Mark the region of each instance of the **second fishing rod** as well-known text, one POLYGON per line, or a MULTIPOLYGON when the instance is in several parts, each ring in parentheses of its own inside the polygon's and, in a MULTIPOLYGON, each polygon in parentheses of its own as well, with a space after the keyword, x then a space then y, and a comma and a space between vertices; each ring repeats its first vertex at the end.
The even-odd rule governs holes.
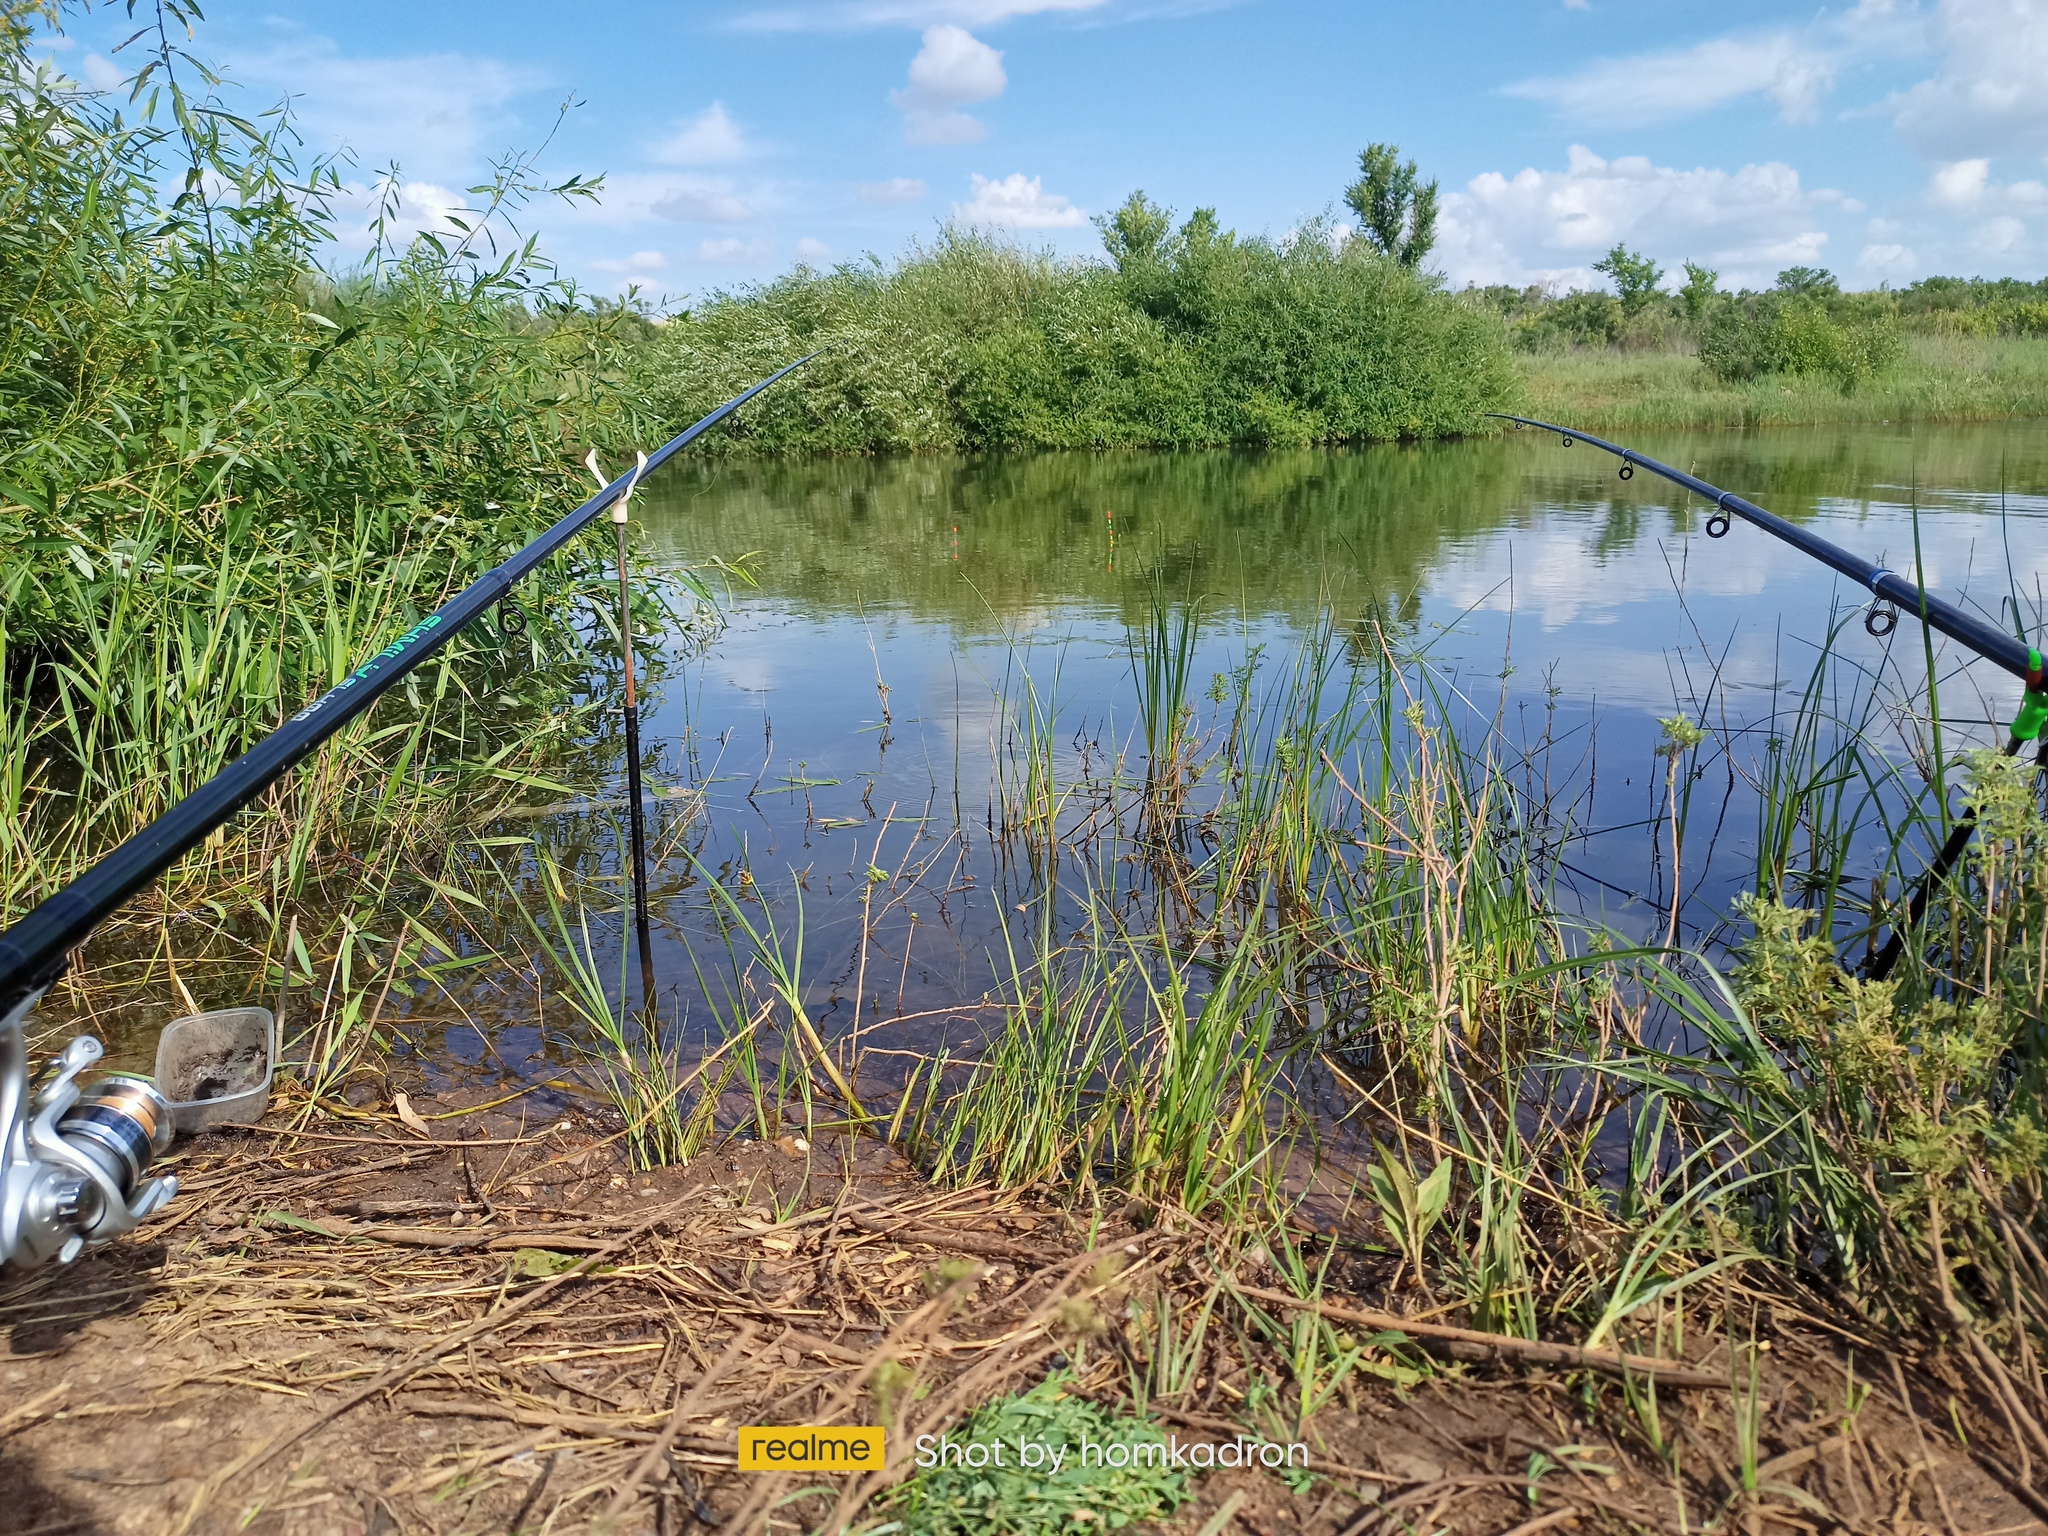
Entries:
MULTIPOLYGON (((1714 505, 1705 530, 1711 538, 1724 537, 1739 517, 1853 580, 1872 593, 1875 602, 1865 617, 1866 628, 1877 639, 1889 635, 1904 612, 2022 680, 2024 692, 2003 750, 2015 756, 2028 742, 2041 741, 2040 764, 2048 768, 2048 685, 2044 685, 2044 658, 2039 648, 1930 593, 1909 578, 1854 553, 1700 477, 1575 428, 1506 413, 1488 413, 1496 419, 1556 434, 1567 448, 1579 441, 1621 459, 1620 479, 1631 479, 1638 467, 1692 492, 1714 505)), ((1975 829, 1975 807, 1965 807, 1909 898, 1905 912, 1893 920, 1886 945, 1869 960, 1865 974, 1882 981, 1894 969, 1911 934, 1921 926, 1929 899, 1960 859, 1975 829)))

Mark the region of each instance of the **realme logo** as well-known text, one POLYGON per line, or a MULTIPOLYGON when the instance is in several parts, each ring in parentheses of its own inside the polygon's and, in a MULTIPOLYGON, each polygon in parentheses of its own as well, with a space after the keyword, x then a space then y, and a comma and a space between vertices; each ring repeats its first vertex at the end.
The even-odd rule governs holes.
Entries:
POLYGON ((743 1471, 871 1471, 880 1469, 884 1461, 884 1431, 880 1426, 839 1428, 789 1427, 748 1427, 739 1430, 738 1468, 743 1471))

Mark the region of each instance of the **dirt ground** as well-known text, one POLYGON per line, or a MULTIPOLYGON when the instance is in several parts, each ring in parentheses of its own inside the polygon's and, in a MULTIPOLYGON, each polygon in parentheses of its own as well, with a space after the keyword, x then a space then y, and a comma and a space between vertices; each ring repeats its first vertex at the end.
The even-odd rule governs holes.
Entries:
MULTIPOLYGON (((0 1365, 0 1533, 534 1533, 810 1530, 836 1517, 872 1527, 889 1518, 872 1504, 919 1433, 950 1425, 975 1404, 1071 1367, 1084 1394, 1119 1401, 1129 1377, 1134 1299, 1276 1285, 1255 1259, 1218 1274, 1213 1233, 1135 1208, 1104 1219, 1015 1195, 933 1189, 872 1138, 727 1142, 682 1169, 633 1176, 604 1127, 574 1116, 528 1130, 510 1110, 426 1123, 451 1106, 423 1101, 406 1113, 219 1134, 180 1149, 181 1196, 139 1236, 0 1290, 9 1355, 0 1365), (878 1421, 890 1425, 890 1473, 811 1490, 734 1468, 740 1426, 878 1421)), ((1212 1471, 1162 1531, 1178 1536, 1366 1536, 1707 1529, 1995 1536, 2043 1531, 2042 1467, 2005 1468, 1934 1360, 1761 1297, 1753 1317, 1764 1340, 1752 1476, 1743 1478, 1736 1420, 1746 1400, 1728 1386, 1666 1386, 1657 1393, 1660 1458, 1618 1381, 1550 1365, 1381 1353, 1422 1370, 1410 1385, 1356 1372, 1302 1432, 1314 1457, 1304 1493, 1263 1472, 1212 1471)), ((1275 1422, 1260 1385, 1286 1376, 1272 1339, 1235 1325, 1215 1329, 1189 1390, 1152 1406, 1162 1426, 1220 1441, 1275 1422)), ((1728 1355, 1702 1339, 1690 1363, 1702 1382, 1729 1380, 1728 1355)), ((1369 1263, 1332 1268, 1371 1306, 1369 1263)))

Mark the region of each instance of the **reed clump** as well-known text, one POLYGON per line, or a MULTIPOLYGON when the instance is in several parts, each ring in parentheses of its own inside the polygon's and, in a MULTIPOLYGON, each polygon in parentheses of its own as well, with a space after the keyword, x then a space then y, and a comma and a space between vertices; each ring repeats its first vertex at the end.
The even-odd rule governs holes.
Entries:
MULTIPOLYGON (((617 377, 633 323, 617 312, 586 307, 506 221, 532 197, 588 194, 586 182, 544 183, 529 156, 506 159, 460 228, 404 239, 395 180, 386 178, 369 258, 345 269, 337 256, 337 168, 297 159, 288 119, 235 117, 202 64, 168 47, 135 60, 136 118, 123 98, 82 89, 32 58, 46 7, 7 0, 0 21, 0 314, 0 731, 0 914, 17 914, 207 778, 345 672, 582 498, 577 452, 643 440, 645 421, 617 377)), ((569 557, 534 577, 517 598, 533 621, 459 636, 384 709, 349 727, 171 877, 171 901, 234 888, 259 891, 270 910, 320 870, 439 867, 451 827, 528 783, 579 735, 574 686, 610 638, 580 617, 598 570, 569 557)))
MULTIPOLYGON (((1134 758, 1091 770, 1051 750, 1054 722, 998 740, 1041 766, 1009 771, 1006 827, 1040 883, 982 1043, 925 1061, 890 1124, 918 1165, 947 1182, 1056 1190, 1067 1203, 1205 1231, 1226 1251, 1278 1266, 1280 1283, 1306 1304, 1367 1284, 1394 1305, 1458 1307, 1482 1335, 1682 1358, 1759 1289, 1912 1337, 1954 1340, 1959 1370, 2017 1466, 2038 1434, 2044 1343, 2041 955, 2048 849, 2031 768, 1990 752, 1966 759, 1982 840, 1934 903, 1894 980, 1859 980, 1840 957, 1873 914, 1851 910, 1847 866, 1788 872, 1777 840, 1760 844, 1760 877, 1775 894, 1744 901, 1725 957, 1630 943, 1569 914, 1553 886, 1574 810, 1545 797, 1541 748, 1516 747, 1382 630, 1365 646, 1323 630, 1288 661, 1251 661, 1181 719, 1182 613, 1159 598, 1132 638, 1134 758), (1361 1266, 1343 1255, 1361 1245, 1397 1260, 1361 1266)), ((1813 827, 1810 852, 1846 860, 1848 820, 1890 817, 1893 868, 1914 868, 1925 796, 1888 779, 1845 808, 1843 724, 1801 720, 1785 732, 1815 759, 1803 778, 1777 748, 1763 823, 1813 827)), ((1296 1427, 1360 1376, 1403 1370, 1400 1354, 1340 1343, 1303 1321, 1284 1334, 1303 1350, 1280 1422, 1296 1427)), ((1188 1295, 1121 1330, 1136 1398, 1173 1375, 1198 1300, 1188 1295)), ((1658 1445, 1654 1393, 1627 1409, 1658 1445)), ((1683 797, 1673 798, 1671 837, 1683 839, 1683 797)))

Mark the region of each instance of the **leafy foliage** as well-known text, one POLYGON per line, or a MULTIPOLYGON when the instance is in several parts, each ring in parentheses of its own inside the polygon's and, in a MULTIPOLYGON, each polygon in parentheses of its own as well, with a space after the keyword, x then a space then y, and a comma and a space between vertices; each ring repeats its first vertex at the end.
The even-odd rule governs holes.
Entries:
POLYGON ((1718 284, 1719 272, 1688 260, 1684 265, 1687 280, 1678 292, 1678 300, 1687 320, 1696 324, 1702 319, 1719 295, 1718 284))
POLYGON ((1144 1420, 1114 1415, 1070 1391, 1071 1377, 1058 1372, 1024 1393, 986 1404, 947 1435, 957 1445, 1003 1443, 1003 1467, 932 1466, 915 1474, 888 1497, 886 1506, 901 1519, 903 1532, 923 1536, 1045 1536, 1077 1530, 1120 1529, 1137 1521, 1167 1518, 1190 1495, 1190 1473, 1154 1466, 1081 1466, 1082 1444, 1160 1444, 1161 1436, 1144 1420), (1060 1471, 1019 1469, 1017 1447, 1023 1441, 1065 1452, 1060 1471))
POLYGON ((1387 143, 1372 143, 1360 155, 1360 178, 1345 191, 1345 202, 1361 219, 1364 236, 1382 253, 1407 269, 1416 269, 1434 246, 1439 190, 1437 181, 1422 182, 1414 159, 1402 163, 1397 146, 1387 143))
POLYGON ((1649 256, 1631 251, 1618 242, 1602 260, 1593 264, 1594 270, 1607 275, 1615 285, 1623 314, 1628 317, 1636 316, 1655 299, 1664 273, 1649 256))
POLYGON ((1839 282, 1832 273, 1825 269, 1803 266, 1795 266, 1779 272, 1773 286, 1773 291, 1791 298, 1817 300, 1825 300, 1840 295, 1839 282))
POLYGON ((1721 998, 1672 989, 1703 1048, 1618 1070, 1675 1107, 1701 1156, 1712 1150, 1744 1187, 1747 1226, 1757 1246, 1901 1321, 1929 1320, 2011 1344, 2021 1359, 2048 1328, 2040 1259, 2048 1126, 2042 1114, 2048 1067, 2040 935, 2048 929, 2048 826, 2040 819, 2028 764, 1987 750, 1967 754, 1968 794, 1977 811, 1977 835, 1959 868, 1943 883, 1894 976, 1877 982, 1846 971, 1814 910, 1795 908, 1768 894, 1745 897, 1738 910, 1748 927, 1721 998))
MULTIPOLYGON (((575 451, 586 442, 617 450, 643 427, 618 379, 630 317, 584 309, 507 219, 534 195, 589 196, 592 182, 541 183, 528 156, 503 161, 479 203, 446 230, 396 246, 396 175, 388 176, 376 249, 362 268, 332 277, 334 169, 295 164, 288 120, 238 118, 213 97, 204 64, 163 42, 132 81, 142 118, 32 62, 39 11, 9 0, 0 9, 0 315, 0 702, 13 769, 0 787, 0 900, 11 903, 165 808, 355 663, 582 498, 575 451)), ((578 649, 575 571, 556 566, 524 598, 537 620, 523 646, 532 661, 578 649)), ((451 710, 506 657, 489 635, 460 639, 409 692, 414 709, 445 697, 451 710)), ((277 792, 306 846, 334 831, 342 782, 302 774, 277 792)), ((367 762, 405 764, 378 806, 405 782, 423 790, 443 763, 430 721, 367 750, 367 762)), ((542 709, 566 701, 566 678, 497 673, 493 685, 542 709)), ((455 750, 482 758, 517 737, 497 708, 455 750)))
POLYGON ((1809 296, 1785 298, 1772 294, 1727 301, 1713 307, 1700 330, 1699 347, 1700 362, 1714 377, 1730 383, 1769 374, 1819 375, 1834 380, 1845 392, 1891 368, 1903 348, 1895 317, 1882 305, 1828 306, 1809 296))
POLYGON ((741 452, 858 452, 1008 447, 1080 448, 1418 439, 1466 432, 1514 397, 1514 378, 1499 325, 1365 246, 1313 225, 1285 243, 1238 237, 1201 209, 1174 230, 1169 215, 1137 194, 1102 225, 1111 263, 1070 263, 956 229, 892 266, 847 264, 828 274, 799 272, 759 287, 721 295, 664 327, 639 360, 640 378, 667 420, 685 422, 760 374, 763 363, 829 344, 831 349, 783 389, 751 408, 721 446, 741 452))

